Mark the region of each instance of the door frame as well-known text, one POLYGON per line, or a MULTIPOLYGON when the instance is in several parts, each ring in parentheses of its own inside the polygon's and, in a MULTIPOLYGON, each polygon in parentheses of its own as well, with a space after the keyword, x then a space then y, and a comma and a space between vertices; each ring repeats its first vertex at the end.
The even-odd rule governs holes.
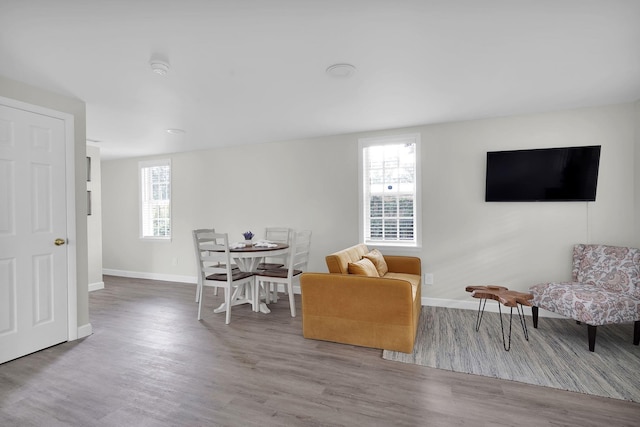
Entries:
POLYGON ((63 120, 65 132, 65 177, 67 241, 67 297, 67 326, 68 334, 67 341, 72 341, 78 339, 77 308, 77 260, 76 205, 75 170, 75 145, 74 116, 71 114, 24 102, 0 96, 0 104, 10 107, 63 120))

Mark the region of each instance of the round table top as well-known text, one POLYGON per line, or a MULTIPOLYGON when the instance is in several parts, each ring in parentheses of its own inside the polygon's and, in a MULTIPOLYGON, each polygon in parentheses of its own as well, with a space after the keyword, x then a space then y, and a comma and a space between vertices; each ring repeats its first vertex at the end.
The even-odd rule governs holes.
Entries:
POLYGON ((272 247, 260 246, 247 246, 240 248, 230 248, 230 252, 235 252, 233 253, 242 252, 255 252, 272 251, 276 251, 289 248, 289 245, 282 243, 276 243, 276 246, 272 247))

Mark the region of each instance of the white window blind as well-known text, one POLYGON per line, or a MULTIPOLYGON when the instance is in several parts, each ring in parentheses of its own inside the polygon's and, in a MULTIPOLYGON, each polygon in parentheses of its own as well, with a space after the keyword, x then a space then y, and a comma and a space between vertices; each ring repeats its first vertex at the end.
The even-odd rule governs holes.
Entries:
POLYGON ((161 160, 145 161, 139 163, 140 184, 140 230, 142 238, 151 239, 171 239, 171 168, 170 159, 161 160))
POLYGON ((360 174, 361 201, 360 208, 362 241, 371 245, 416 246, 420 245, 419 225, 419 174, 419 135, 406 135, 402 136, 364 139, 359 141, 361 165, 360 174))

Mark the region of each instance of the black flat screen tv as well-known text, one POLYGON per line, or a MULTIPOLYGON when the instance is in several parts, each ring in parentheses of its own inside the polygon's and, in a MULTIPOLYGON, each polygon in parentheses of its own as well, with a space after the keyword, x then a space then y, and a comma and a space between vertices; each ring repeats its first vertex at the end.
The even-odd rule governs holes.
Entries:
POLYGON ((570 201, 595 201, 601 146, 571 147, 487 152, 485 202, 570 201))

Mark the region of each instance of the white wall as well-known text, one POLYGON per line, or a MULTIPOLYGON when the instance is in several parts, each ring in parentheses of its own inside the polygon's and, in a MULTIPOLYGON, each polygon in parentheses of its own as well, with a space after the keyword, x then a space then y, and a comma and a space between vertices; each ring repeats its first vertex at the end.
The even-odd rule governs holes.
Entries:
POLYGON ((173 181, 173 239, 171 243, 141 242, 138 238, 138 207, 137 158, 103 162, 104 267, 107 272, 128 274, 134 272, 170 279, 188 279, 196 275, 189 230, 200 227, 210 227, 229 232, 232 240, 242 240, 241 232, 248 230, 261 234, 265 226, 286 226, 313 229, 310 271, 326 271, 324 256, 331 252, 358 243, 357 138, 404 133, 420 132, 422 138, 424 247, 415 253, 423 259, 423 271, 434 273, 435 285, 423 288, 424 297, 449 300, 469 300, 464 286, 471 284, 500 284, 523 290, 540 281, 570 278, 571 245, 585 242, 640 246, 639 233, 633 231, 637 214, 635 172, 639 162, 634 153, 638 144, 635 122, 639 114, 634 103, 577 110, 433 125, 298 141, 280 142, 172 155, 173 181), (485 151, 566 146, 602 145, 601 165, 596 203, 484 203, 485 151))
POLYGON ((357 178, 355 164, 357 157, 357 144, 352 136, 309 141, 254 145, 247 147, 229 148, 172 155, 172 189, 173 239, 171 243, 142 241, 138 239, 139 227, 137 168, 139 158, 103 162, 103 215, 104 269, 110 269, 195 277, 195 263, 190 231, 195 228, 214 227, 221 232, 228 232, 232 241, 244 240, 241 233, 250 230, 261 238, 266 226, 287 226, 295 228, 307 228, 313 230, 311 269, 324 269, 324 254, 351 244, 358 239, 358 230, 351 224, 357 217, 357 178))
POLYGON ((523 290, 540 281, 570 279, 571 246, 575 243, 598 243, 639 246, 640 242, 633 237, 634 211, 634 122, 633 105, 616 106, 429 126, 424 129, 423 138, 430 148, 425 155, 426 174, 425 181, 424 224, 427 230, 423 258, 436 279, 436 286, 424 288, 428 297, 449 299, 465 299, 465 284, 499 284, 523 290), (574 145, 603 145, 596 202, 511 203, 487 203, 483 202, 486 151, 567 146, 574 145))
POLYGON ((635 175, 634 179, 635 193, 635 216, 636 220, 635 225, 635 241, 640 242, 640 100, 635 103, 635 138, 636 142, 635 153, 635 175))

